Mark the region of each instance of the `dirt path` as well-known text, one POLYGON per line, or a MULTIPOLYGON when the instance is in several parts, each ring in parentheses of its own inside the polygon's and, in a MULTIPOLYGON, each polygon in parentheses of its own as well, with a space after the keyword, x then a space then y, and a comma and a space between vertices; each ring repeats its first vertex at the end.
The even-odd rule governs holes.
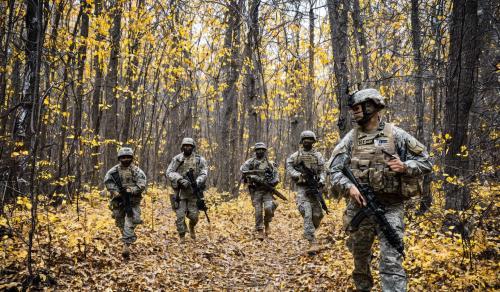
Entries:
POLYGON ((108 238, 103 238, 104 248, 85 261, 79 261, 76 266, 71 268, 75 277, 59 283, 61 288, 76 288, 106 290, 163 290, 184 289, 275 290, 279 289, 344 290, 348 287, 350 268, 346 263, 349 256, 342 241, 336 241, 339 230, 341 207, 331 204, 333 212, 324 219, 318 238, 323 247, 323 251, 315 256, 306 255, 307 243, 302 238, 302 219, 295 206, 293 199, 287 203, 280 202, 272 226, 272 235, 263 241, 253 239, 253 210, 249 198, 245 196, 238 200, 222 204, 217 208, 210 209, 211 225, 201 216, 197 229, 198 238, 196 242, 189 240, 183 245, 179 244, 174 224, 175 216, 164 196, 159 193, 159 199, 154 205, 154 225, 152 230, 151 200, 145 199, 143 206, 143 216, 146 222, 138 230, 139 239, 133 247, 133 258, 127 262, 122 261, 119 255, 121 247, 118 235, 110 232, 108 238))

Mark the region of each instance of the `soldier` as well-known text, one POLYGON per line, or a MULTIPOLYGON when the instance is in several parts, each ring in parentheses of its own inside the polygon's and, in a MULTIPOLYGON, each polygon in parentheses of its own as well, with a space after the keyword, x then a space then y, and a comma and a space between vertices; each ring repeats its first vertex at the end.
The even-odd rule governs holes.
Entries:
POLYGON ((321 189, 324 185, 325 178, 324 159, 321 153, 312 147, 316 141, 316 136, 314 132, 307 130, 301 133, 300 138, 300 145, 299 150, 288 157, 286 164, 286 170, 294 182, 296 193, 296 202, 298 209, 304 220, 304 229, 303 234, 304 238, 308 240, 309 244, 309 253, 314 253, 319 249, 315 235, 315 231, 319 228, 323 215, 321 204, 317 197, 310 195, 310 192, 306 192, 309 186, 305 179, 304 174, 296 168, 302 163, 306 167, 313 171, 317 180, 317 186, 321 189))
POLYGON ((111 168, 106 174, 104 179, 104 183, 111 196, 111 200, 109 206, 112 211, 112 216, 115 220, 116 225, 121 229, 123 245, 122 256, 127 260, 130 255, 130 245, 136 241, 137 237, 135 233, 135 229, 137 225, 142 223, 141 216, 140 203, 142 198, 142 194, 146 187, 146 176, 142 170, 133 163, 134 157, 134 153, 132 149, 128 147, 123 147, 118 152, 118 159, 120 163, 111 168))
POLYGON ((267 160, 267 148, 265 144, 261 142, 259 142, 254 145, 255 157, 248 159, 240 168, 243 174, 244 181, 248 184, 249 191, 251 196, 252 203, 255 211, 255 229, 257 238, 263 241, 265 231, 265 236, 269 236, 270 232, 270 222, 271 222, 278 204, 273 200, 273 194, 266 185, 273 187, 277 185, 279 181, 279 177, 276 164, 274 162, 267 160))
POLYGON ((194 241, 196 238, 195 227, 198 221, 199 215, 199 210, 197 206, 197 198, 193 192, 191 185, 186 175, 193 168, 196 183, 200 188, 204 188, 208 173, 206 160, 200 155, 194 152, 196 146, 193 138, 183 138, 181 145, 182 153, 175 156, 172 160, 167 169, 166 174, 175 192, 175 198, 171 200, 174 209, 176 213, 176 225, 181 244, 185 242, 186 226, 185 220, 186 216, 189 218, 189 230, 190 236, 194 241))
MULTIPOLYGON (((404 230, 404 211, 403 200, 417 193, 419 189, 417 177, 430 172, 432 166, 424 146, 408 133, 390 123, 381 121, 381 110, 386 106, 383 97, 376 89, 363 89, 352 96, 349 104, 358 127, 346 134, 334 150, 329 170, 333 187, 339 192, 349 196, 347 207, 344 216, 344 223, 347 227, 354 216, 366 203, 359 191, 347 177, 342 174, 343 167, 350 167, 360 183, 368 184, 374 189, 377 200, 385 206, 387 220, 395 230, 398 236, 402 241, 404 230)), ((352 275, 357 291, 370 291, 373 285, 373 280, 370 270, 370 263, 372 256, 371 250, 375 237, 379 236, 380 246, 380 266, 381 286, 383 291, 406 291, 406 275, 402 265, 403 256, 392 246, 391 246, 372 217, 364 219, 357 230, 348 230, 349 234, 347 245, 354 257, 354 270, 352 275)))

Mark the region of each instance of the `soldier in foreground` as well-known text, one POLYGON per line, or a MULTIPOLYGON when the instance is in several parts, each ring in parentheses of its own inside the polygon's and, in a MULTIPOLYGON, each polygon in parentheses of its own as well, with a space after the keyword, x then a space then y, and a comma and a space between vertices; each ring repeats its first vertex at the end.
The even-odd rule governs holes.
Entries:
POLYGON ((294 182, 296 193, 296 202, 298 209, 304 220, 304 226, 303 237, 309 241, 309 253, 314 253, 318 251, 319 247, 316 239, 315 232, 319 227, 322 219, 324 215, 322 209, 327 209, 321 194, 325 179, 324 159, 321 153, 314 149, 313 145, 316 141, 316 136, 314 132, 310 131, 303 131, 300 136, 300 149, 288 157, 286 164, 286 170, 294 182))
POLYGON ((274 215, 274 212, 278 206, 273 197, 273 188, 278 184, 279 180, 278 172, 275 163, 267 159, 267 146, 261 142, 257 142, 254 147, 255 155, 254 157, 247 160, 240 168, 242 172, 244 181, 248 184, 250 194, 255 213, 255 228, 257 239, 264 240, 264 231, 266 236, 269 236, 270 232, 270 223, 274 215))
POLYGON ((404 252, 403 240, 404 226, 404 200, 420 192, 419 177, 430 172, 432 167, 424 146, 408 133, 390 123, 381 121, 381 110, 386 106, 383 98, 376 89, 364 89, 351 96, 350 107, 358 126, 346 134, 334 150, 329 170, 333 187, 339 192, 349 196, 347 208, 344 214, 344 226, 349 233, 347 245, 354 257, 354 270, 352 275, 357 291, 370 291, 373 286, 373 279, 370 270, 370 263, 372 256, 372 245, 376 236, 380 237, 380 271, 382 291, 406 291, 407 280, 402 264, 404 252), (355 224, 353 219, 361 209, 365 210, 374 204, 379 205, 383 217, 370 216, 355 224), (343 168, 351 168, 354 179, 359 182, 364 194, 345 176, 348 172, 343 168), (366 189, 370 189, 375 199, 368 201, 366 189), (385 219, 386 228, 379 223, 385 219), (394 244, 395 240, 400 245, 394 244))
POLYGON ((122 256, 127 259, 130 257, 130 245, 136 241, 137 237, 135 233, 135 229, 137 225, 142 223, 141 216, 140 203, 142 198, 142 194, 146 187, 146 176, 142 170, 133 163, 134 157, 134 153, 132 149, 128 147, 123 147, 118 152, 118 159, 120 163, 111 168, 106 174, 104 179, 104 183, 111 196, 111 200, 109 206, 112 211, 112 216, 115 220, 116 225, 121 229, 123 245, 122 256))
POLYGON ((198 221, 199 215, 199 209, 197 203, 200 199, 193 191, 192 185, 189 179, 190 174, 194 179, 193 183, 196 184, 197 189, 204 189, 208 171, 206 160, 200 155, 194 152, 196 146, 193 138, 183 138, 181 145, 181 153, 174 157, 168 167, 166 173, 168 179, 175 193, 171 197, 172 206, 176 213, 176 225, 181 244, 185 242, 185 236, 187 227, 185 221, 186 215, 189 219, 189 232, 190 236, 194 241, 196 238, 195 227, 198 221))

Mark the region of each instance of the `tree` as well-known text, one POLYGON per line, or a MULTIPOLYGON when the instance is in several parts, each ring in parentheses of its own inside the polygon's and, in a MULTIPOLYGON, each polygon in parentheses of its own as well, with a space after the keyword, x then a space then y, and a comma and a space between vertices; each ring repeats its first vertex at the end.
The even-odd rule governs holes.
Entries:
POLYGON ((448 178, 445 184, 446 198, 445 209, 463 210, 469 206, 470 193, 466 185, 470 177, 468 156, 464 154, 468 146, 469 124, 469 116, 472 103, 476 94, 477 68, 480 50, 477 44, 479 40, 478 29, 478 19, 477 14, 478 0, 454 0, 453 5, 450 28, 450 43, 447 76, 447 92, 444 113, 444 133, 449 136, 446 155, 444 161, 444 168, 448 178))
POLYGON ((331 33, 331 39, 334 63, 334 73, 337 85, 336 88, 336 94, 339 110, 339 117, 337 123, 341 138, 350 130, 351 119, 348 110, 349 86, 349 82, 348 78, 349 74, 348 65, 348 51, 349 47, 348 32, 348 21, 347 17, 348 7, 346 0, 327 0, 328 11, 331 33))

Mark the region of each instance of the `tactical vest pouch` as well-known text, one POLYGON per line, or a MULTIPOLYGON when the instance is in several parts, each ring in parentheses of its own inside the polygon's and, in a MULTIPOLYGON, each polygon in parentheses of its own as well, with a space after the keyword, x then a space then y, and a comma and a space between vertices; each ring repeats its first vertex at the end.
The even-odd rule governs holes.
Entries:
POLYGON ((384 172, 375 168, 370 168, 369 171, 369 180, 370 184, 376 193, 382 190, 383 190, 384 186, 383 173, 384 172))
POLYGON ((415 196, 419 196, 422 194, 423 184, 423 179, 420 177, 416 177, 402 176, 401 179, 401 193, 403 197, 403 200, 407 200, 415 196))
POLYGON ((383 188, 384 193, 392 194, 396 194, 400 192, 400 188, 401 186, 400 181, 400 177, 396 172, 392 171, 388 168, 384 168, 383 179, 384 177, 383 188))

